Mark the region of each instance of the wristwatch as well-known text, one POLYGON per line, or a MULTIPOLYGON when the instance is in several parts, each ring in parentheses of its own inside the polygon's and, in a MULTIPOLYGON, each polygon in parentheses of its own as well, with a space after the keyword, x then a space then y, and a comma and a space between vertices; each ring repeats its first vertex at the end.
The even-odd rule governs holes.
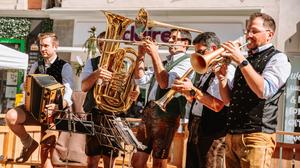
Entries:
POLYGON ((194 97, 196 94, 195 88, 193 86, 190 91, 190 95, 194 97))
POLYGON ((239 68, 241 68, 248 65, 249 64, 248 60, 244 59, 246 60, 244 60, 239 64, 239 68))

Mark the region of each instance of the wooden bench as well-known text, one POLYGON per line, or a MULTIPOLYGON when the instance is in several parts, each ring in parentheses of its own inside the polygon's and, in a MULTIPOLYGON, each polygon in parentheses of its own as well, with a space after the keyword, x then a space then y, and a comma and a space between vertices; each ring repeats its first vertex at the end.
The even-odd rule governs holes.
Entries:
MULTIPOLYGON (((20 155, 23 146, 22 145, 19 138, 16 138, 16 137, 12 131, 6 126, 0 126, 0 146, 3 147, 1 152, 0 153, 3 157, 3 159, 0 163, 1 163, 3 168, 14 167, 29 167, 40 164, 40 156, 39 158, 40 152, 40 148, 33 153, 27 162, 23 163, 17 163, 23 165, 21 166, 12 166, 18 164, 13 161, 20 155)), ((26 126, 25 128, 34 139, 39 142, 40 138, 40 127, 36 126, 26 126)))
MULTIPOLYGON (((19 139, 14 134, 7 126, 0 126, 0 146, 3 149, 0 151, 0 155, 4 156, 4 159, 0 161, 2 168, 29 168, 33 166, 38 166, 40 163, 40 147, 33 153, 29 160, 24 163, 17 163, 13 161, 19 156, 22 149, 22 145, 19 139)), ((182 139, 187 136, 181 133, 176 135, 172 147, 169 158, 169 163, 168 168, 181 168, 184 164, 182 159, 185 158, 185 145, 185 141, 182 139)), ((126 153, 124 157, 125 157, 123 162, 123 156, 119 156, 116 160, 116 167, 129 167, 130 163, 130 160, 132 153, 126 153)), ((39 143, 40 137, 40 126, 26 126, 26 129, 35 140, 39 143)), ((67 163, 68 167, 72 167, 77 168, 82 167, 86 167, 86 165, 82 165, 77 163, 67 163)), ((151 156, 148 162, 148 167, 152 167, 152 159, 151 156)), ((103 167, 102 161, 99 162, 99 167, 103 167)), ((66 164, 59 166, 66 166, 66 164)))

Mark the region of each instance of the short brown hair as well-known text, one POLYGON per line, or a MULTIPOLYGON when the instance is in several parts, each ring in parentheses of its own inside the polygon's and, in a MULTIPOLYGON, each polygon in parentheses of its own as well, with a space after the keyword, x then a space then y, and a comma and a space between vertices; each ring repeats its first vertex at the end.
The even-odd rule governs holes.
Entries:
POLYGON ((181 39, 188 40, 189 44, 190 45, 192 41, 192 37, 190 32, 186 30, 176 29, 172 29, 169 31, 173 32, 176 31, 180 32, 181 38, 181 39))
POLYGON ((39 40, 43 40, 42 39, 50 37, 55 45, 58 45, 59 43, 58 39, 55 33, 53 32, 46 32, 44 33, 39 33, 38 38, 39 40))
POLYGON ((273 31, 275 32, 276 28, 276 25, 274 19, 269 15, 264 13, 256 12, 257 13, 253 13, 250 17, 250 23, 256 18, 258 17, 263 19, 264 23, 263 24, 264 26, 269 28, 273 31))
POLYGON ((197 36, 193 41, 193 45, 199 44, 199 43, 204 45, 208 48, 210 48, 212 44, 214 44, 218 47, 220 47, 221 43, 220 45, 220 40, 214 32, 205 32, 203 33, 202 33, 198 35, 197 36))

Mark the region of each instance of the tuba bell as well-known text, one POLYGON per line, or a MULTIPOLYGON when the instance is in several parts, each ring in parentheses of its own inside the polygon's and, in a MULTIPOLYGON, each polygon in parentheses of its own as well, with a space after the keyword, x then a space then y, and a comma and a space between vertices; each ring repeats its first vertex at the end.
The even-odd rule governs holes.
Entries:
MULTIPOLYGON (((111 72, 112 72, 112 79, 109 81, 97 82, 94 88, 94 96, 97 107, 102 110, 113 113, 118 113, 127 111, 131 105, 132 101, 129 96, 129 92, 134 89, 134 84, 132 80, 134 70, 136 65, 137 55, 134 49, 130 48, 120 48, 120 42, 108 41, 103 43, 103 48, 102 55, 99 62, 98 66, 111 72)), ((107 39, 113 39, 118 40, 122 39, 127 27, 133 22, 133 20, 120 15, 116 14, 106 11, 104 11, 107 21, 107 25, 105 37, 107 39)))

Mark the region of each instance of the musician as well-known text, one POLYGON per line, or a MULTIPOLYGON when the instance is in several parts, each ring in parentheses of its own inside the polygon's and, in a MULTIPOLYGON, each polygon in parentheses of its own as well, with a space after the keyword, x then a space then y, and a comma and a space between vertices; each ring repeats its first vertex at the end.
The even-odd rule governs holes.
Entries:
MULTIPOLYGON (((187 151, 186 168, 215 168, 220 167, 224 164, 225 144, 226 125, 225 118, 228 109, 221 100, 218 87, 218 81, 213 72, 210 71, 202 75, 198 74, 196 76, 196 80, 194 86, 190 79, 186 78, 182 81, 176 79, 173 85, 173 89, 183 94, 191 104, 189 122, 188 129, 189 127, 189 136, 187 146, 187 151)), ((220 41, 214 32, 205 32, 200 34, 194 39, 193 43, 195 47, 195 52, 204 56, 214 51, 220 47, 220 41)), ((227 76, 228 80, 232 80, 235 69, 231 64, 230 68, 230 72, 227 76)))
POLYGON ((246 46, 249 50, 249 55, 246 59, 240 51, 238 47, 230 41, 221 46, 229 52, 228 57, 238 65, 233 82, 229 81, 224 76, 226 73, 226 65, 223 66, 216 74, 220 82, 219 84, 221 96, 225 103, 230 102, 228 117, 228 131, 226 137, 226 167, 235 168, 241 167, 246 168, 262 167, 267 168, 271 167, 271 158, 275 148, 276 142, 276 138, 277 114, 279 97, 283 93, 286 82, 291 72, 291 65, 286 55, 275 49, 271 42, 274 36, 276 26, 273 18, 265 13, 255 13, 250 16, 246 34, 246 39, 251 42, 246 46))
POLYGON ((144 40, 144 46, 140 46, 138 56, 139 59, 138 64, 139 68, 136 68, 135 74, 136 76, 136 83, 141 85, 150 82, 148 101, 149 100, 143 111, 142 123, 140 125, 138 129, 137 136, 138 140, 148 147, 144 150, 138 150, 138 152, 134 153, 131 162, 134 168, 139 168, 146 167, 146 163, 152 150, 153 160, 153 167, 157 168, 162 167, 167 167, 167 160, 171 144, 174 136, 179 126, 180 114, 185 111, 185 105, 186 101, 184 97, 182 96, 174 98, 167 107, 167 112, 163 112, 159 107, 155 105, 154 100, 157 100, 165 94, 171 86, 176 78, 181 77, 191 66, 189 57, 186 53, 187 47, 191 42, 191 33, 185 30, 177 30, 175 29, 171 31, 169 43, 182 45, 183 46, 169 47, 170 56, 167 56, 168 61, 167 65, 164 66, 158 53, 157 47, 154 42, 146 38, 144 40), (145 74, 144 67, 144 61, 145 53, 147 53, 151 58, 154 70, 154 74, 145 74))
MULTIPOLYGON (((72 103, 71 98, 73 83, 73 75, 72 69, 70 64, 63 60, 59 58, 56 52, 59 42, 55 33, 48 32, 39 34, 38 39, 39 37, 40 51, 43 59, 34 63, 30 69, 29 74, 47 74, 53 76, 57 81, 65 86, 65 92, 63 98, 63 108, 69 107, 72 103)), ((40 121, 35 120, 31 113, 25 110, 25 106, 21 105, 8 111, 6 115, 6 120, 7 124, 12 131, 19 137, 23 145, 23 148, 20 156, 15 160, 18 162, 24 162, 28 160, 31 155, 35 150, 38 146, 38 142, 35 141, 26 131, 24 125, 41 125, 40 121)), ((51 161, 48 157, 49 152, 54 145, 55 141, 55 137, 53 137, 44 140, 45 144, 41 142, 41 161, 42 167, 52 167, 51 161)), ((58 109, 58 104, 47 104, 46 107, 47 115, 50 117, 54 111, 58 109)), ((41 132, 42 138, 46 133, 47 125, 42 125, 41 132)))
MULTIPOLYGON (((101 56, 97 56, 97 57, 87 60, 86 64, 81 74, 82 85, 81 87, 83 92, 87 92, 83 107, 85 112, 91 113, 93 120, 95 124, 102 125, 109 128, 109 123, 105 120, 105 116, 113 115, 111 112, 102 111, 97 108, 95 100, 93 94, 94 87, 98 79, 99 80, 107 81, 112 79, 112 72, 109 71, 98 66, 101 56)), ((98 141, 104 138, 99 135, 91 136, 93 135, 87 135, 86 140, 86 153, 88 157, 88 168, 98 168, 99 159, 102 156, 104 163, 104 168, 113 168, 115 163, 115 158, 119 156, 119 151, 115 148, 103 145, 98 141)), ((137 99, 140 92, 139 87, 135 87, 135 89, 129 93, 130 98, 135 101, 137 99)), ((98 40, 97 47, 98 45, 98 49, 102 54, 103 43, 102 41, 98 40)), ((105 32, 103 32, 98 35, 98 39, 105 37, 105 32)), ((96 132, 102 131, 96 128, 96 132)))

